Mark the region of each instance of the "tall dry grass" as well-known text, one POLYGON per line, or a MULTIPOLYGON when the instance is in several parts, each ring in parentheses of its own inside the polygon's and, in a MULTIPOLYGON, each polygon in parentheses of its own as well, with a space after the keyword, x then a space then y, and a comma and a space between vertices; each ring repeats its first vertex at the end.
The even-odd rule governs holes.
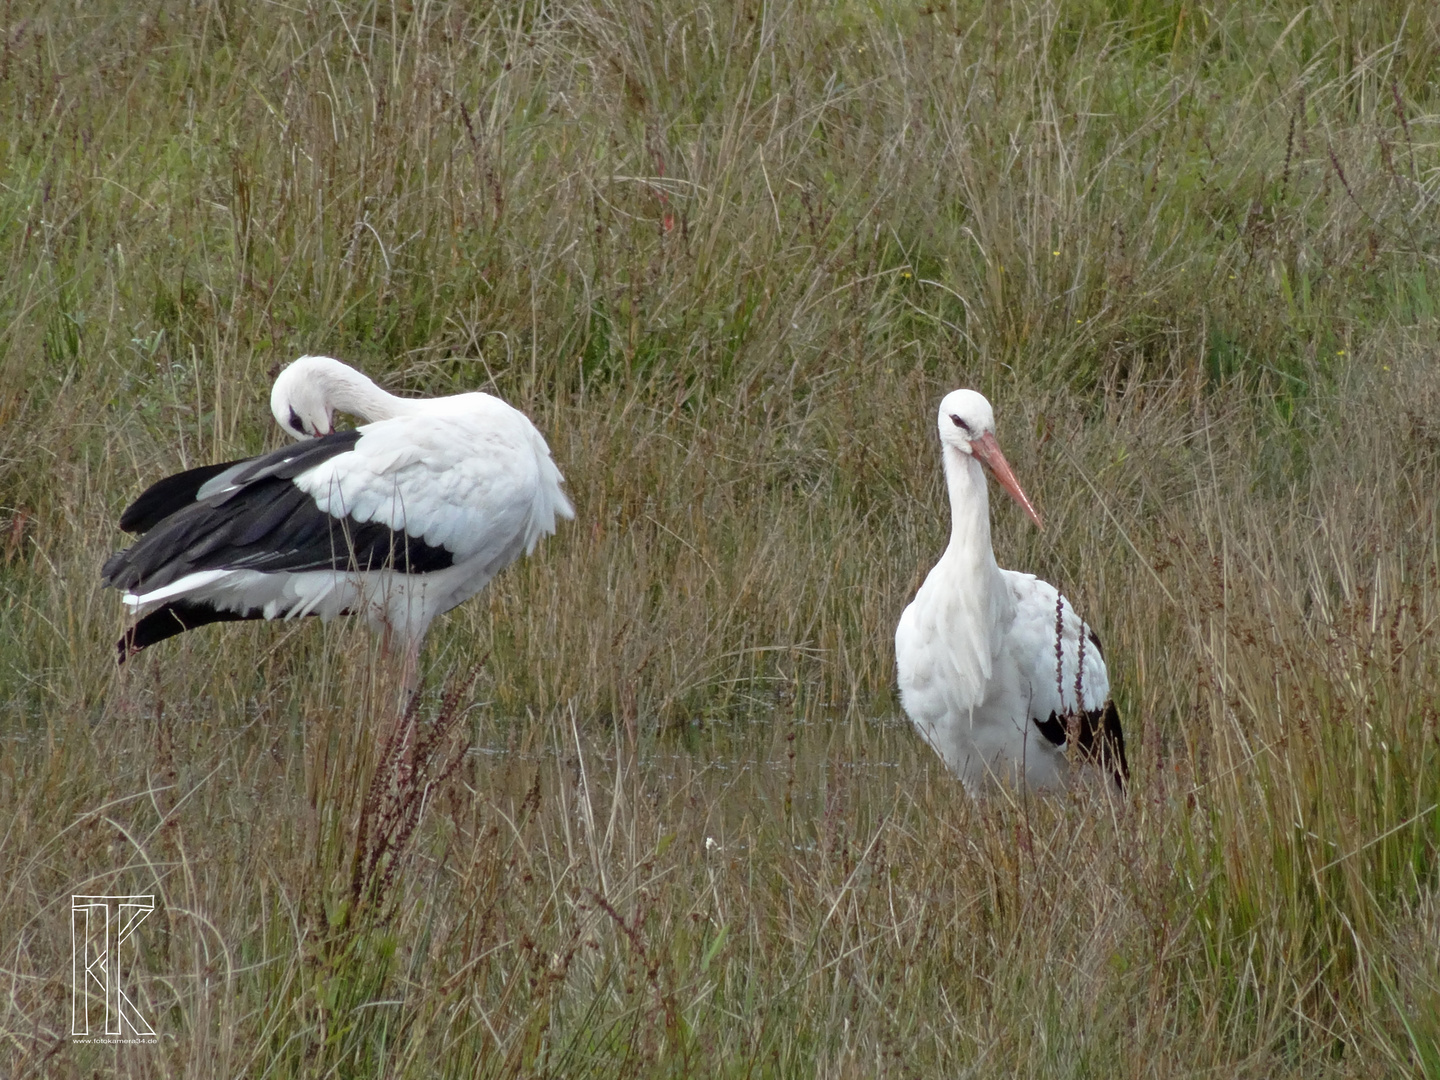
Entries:
POLYGON ((10 7, 0 37, 0 534, 2 928, 7 1075, 266 1075, 1440 1075, 1436 724, 1437 222, 1440 22, 1427 4, 934 3, 925 8, 634 2, 493 4, 10 7), (274 443, 263 400, 274 367, 302 352, 331 352, 410 393, 491 388, 535 416, 569 479, 578 519, 435 630, 425 656, 431 692, 414 716, 438 758, 387 751, 392 698, 363 627, 222 627, 167 644, 118 675, 109 664, 119 605, 95 586, 120 507, 156 475, 274 443), (1100 630, 1137 765, 1131 802, 967 800, 898 716, 890 648, 895 618, 944 542, 946 523, 931 416, 939 395, 966 383, 996 400, 1002 445, 1050 524, 1042 534, 996 503, 1000 561, 1055 580, 1100 630), (159 1046, 103 1047, 68 1038, 68 894, 156 892, 136 968, 159 1046), (446 702, 439 690, 478 666, 476 688, 446 702), (468 756, 446 780, 454 731, 468 731, 468 756))

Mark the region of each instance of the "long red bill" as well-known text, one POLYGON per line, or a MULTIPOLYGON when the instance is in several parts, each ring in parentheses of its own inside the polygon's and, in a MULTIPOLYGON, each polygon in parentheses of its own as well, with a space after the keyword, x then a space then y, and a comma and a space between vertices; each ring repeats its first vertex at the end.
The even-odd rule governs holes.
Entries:
POLYGON ((997 482, 1043 531, 1044 526, 1040 516, 1014 476, 993 434, 987 433, 971 441, 971 448, 974 455, 991 473, 997 482))

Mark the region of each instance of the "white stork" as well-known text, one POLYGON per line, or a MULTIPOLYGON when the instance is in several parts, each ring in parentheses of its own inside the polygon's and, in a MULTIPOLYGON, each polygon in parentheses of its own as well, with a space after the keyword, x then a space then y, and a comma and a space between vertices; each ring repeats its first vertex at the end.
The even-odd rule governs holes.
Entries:
POLYGON ((282 372, 272 391, 272 409, 287 432, 305 441, 257 457, 187 470, 151 485, 122 515, 119 526, 142 539, 110 557, 102 571, 104 584, 124 590, 124 605, 141 617, 118 642, 121 662, 140 649, 192 628, 219 621, 361 614, 404 652, 406 685, 413 683, 421 641, 433 618, 478 593, 499 571, 575 514, 544 438, 525 415, 495 397, 477 392, 435 399, 404 399, 386 393, 358 371, 328 357, 301 357, 282 372), (369 421, 354 431, 332 431, 336 410, 369 421))
POLYGON ((1099 639, 1053 586, 1030 575, 998 568, 992 548, 986 469, 1040 528, 1042 520, 1016 480, 996 441, 993 410, 982 394, 964 389, 951 392, 942 400, 937 419, 953 520, 948 547, 900 618, 896 633, 896 656, 902 704, 918 730, 973 796, 997 783, 1022 783, 1041 790, 1065 787, 1070 768, 1068 757, 1097 762, 1109 769, 1122 788, 1128 773, 1118 713, 1112 701, 1099 639))

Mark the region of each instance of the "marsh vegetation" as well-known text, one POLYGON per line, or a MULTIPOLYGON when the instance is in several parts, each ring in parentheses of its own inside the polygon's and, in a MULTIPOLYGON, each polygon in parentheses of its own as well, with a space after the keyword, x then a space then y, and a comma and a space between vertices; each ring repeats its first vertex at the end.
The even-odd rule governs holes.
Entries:
POLYGON ((5 1076, 1191 1076, 1440 1076, 1440 640, 1440 13, 1429 3, 934 2, 887 5, 730 0, 84 5, 6 4, 0 58, 0 1055, 5 1076), (114 670, 122 610, 97 579, 126 501, 165 472, 279 445, 265 399, 276 366, 308 351, 341 356, 398 393, 491 389, 534 417, 567 477, 578 519, 431 631, 413 761, 386 742, 394 698, 365 627, 305 623, 211 628, 114 670), (962 384, 994 401, 1005 453, 1049 527, 994 501, 999 560, 1057 583, 1101 634, 1134 769, 1130 801, 995 799, 975 805, 903 722, 893 690, 893 625, 948 533, 932 416, 942 392, 962 384), (156 893, 134 965, 156 1046, 79 1045, 70 1038, 70 893, 156 893))

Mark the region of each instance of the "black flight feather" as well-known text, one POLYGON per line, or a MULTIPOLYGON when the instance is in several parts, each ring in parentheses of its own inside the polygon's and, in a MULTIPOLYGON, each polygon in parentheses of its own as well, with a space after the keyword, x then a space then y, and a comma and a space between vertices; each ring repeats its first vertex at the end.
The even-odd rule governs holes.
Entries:
POLYGON ((1124 789, 1129 774, 1118 710, 1112 700, 1106 702, 1102 709, 1084 710, 1062 714, 1052 711, 1047 719, 1032 718, 1035 725, 1045 739, 1059 748, 1067 743, 1072 726, 1075 733, 1076 752, 1081 760, 1096 763, 1111 772, 1118 786, 1124 789))
POLYGON ((146 615, 129 628, 117 643, 118 661, 122 664, 133 654, 151 645, 202 625, 218 622, 258 619, 264 617, 258 608, 243 613, 217 609, 206 603, 177 599, 146 615))
MULTIPOLYGON (((131 547, 112 554, 101 570, 105 585, 140 593, 157 590, 193 572, 237 568, 278 574, 327 569, 345 571, 391 568, 410 574, 430 573, 454 565, 452 552, 379 522, 337 517, 322 510, 315 499, 292 481, 302 473, 353 448, 362 433, 347 430, 241 461, 201 467, 168 477, 147 489, 122 516, 122 525, 144 535, 131 547)), ((206 601, 182 598, 168 603, 140 619, 119 645, 124 655, 204 623, 262 617, 259 610, 240 612, 217 609, 206 601)))
POLYGON ((233 466, 233 461, 194 468, 162 479, 143 492, 121 515, 119 526, 125 532, 143 534, 174 512, 195 501, 200 487, 210 479, 233 466))

